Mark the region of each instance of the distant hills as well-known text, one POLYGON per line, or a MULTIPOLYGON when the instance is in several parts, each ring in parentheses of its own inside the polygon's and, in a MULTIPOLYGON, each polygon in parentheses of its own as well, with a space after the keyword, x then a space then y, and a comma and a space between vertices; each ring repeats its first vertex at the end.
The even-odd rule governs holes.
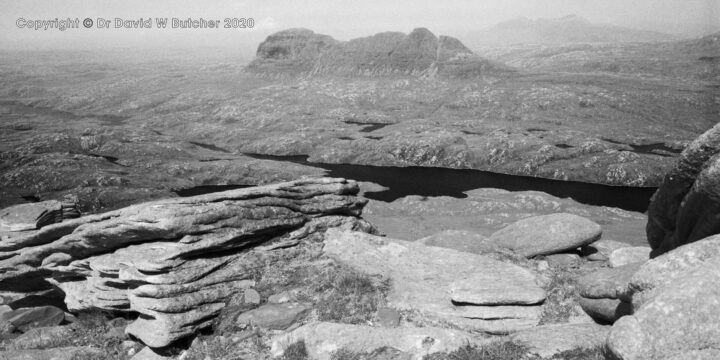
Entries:
POLYGON ((437 36, 425 28, 418 28, 407 34, 396 32, 385 32, 344 42, 336 40, 327 35, 317 34, 307 29, 289 29, 270 35, 259 45, 255 59, 247 66, 251 71, 268 74, 338 74, 368 76, 380 76, 394 74, 419 75, 436 75, 455 76, 484 75, 489 73, 511 71, 508 67, 494 63, 475 54, 457 39, 449 36, 437 36))
POLYGON ((538 19, 518 18, 500 23, 487 29, 467 34, 462 38, 473 48, 492 46, 521 45, 528 44, 543 44, 552 45, 578 43, 608 43, 631 42, 648 42, 673 40, 674 36, 658 32, 641 30, 605 24, 596 24, 576 15, 570 15, 564 17, 551 19, 543 18, 538 19))

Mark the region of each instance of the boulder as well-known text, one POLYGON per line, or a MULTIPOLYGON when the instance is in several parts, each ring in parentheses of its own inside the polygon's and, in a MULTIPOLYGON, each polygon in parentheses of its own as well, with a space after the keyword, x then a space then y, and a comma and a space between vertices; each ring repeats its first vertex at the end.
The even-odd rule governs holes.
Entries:
POLYGON ((625 286, 619 289, 619 295, 626 301, 632 301, 633 306, 637 309, 655 294, 655 289, 671 282, 689 270, 709 259, 720 255, 720 234, 696 242, 684 245, 651 260, 642 265, 625 286))
POLYGON ((597 241, 587 245, 581 248, 581 252, 584 257, 588 260, 593 261, 605 261, 609 260, 609 257, 612 252, 618 249, 626 247, 630 247, 633 245, 613 240, 605 239, 601 239, 597 241))
POLYGON ((607 347, 617 359, 628 360, 640 359, 687 358, 689 352, 720 348, 720 289, 717 285, 720 281, 720 257, 714 257, 688 270, 671 281, 656 288, 656 294, 639 308, 634 308, 634 314, 621 318, 614 324, 607 341, 607 347))
POLYGON ((0 329, 12 329, 24 332, 34 328, 59 325, 64 319, 64 311, 52 306, 44 306, 33 308, 21 308, 3 313, 0 317, 0 329))
POLYGON ((605 323, 613 323, 618 319, 626 315, 632 314, 632 304, 623 301, 619 299, 607 298, 594 299, 590 298, 580 297, 579 303, 584 312, 597 321, 605 323))
POLYGON ((593 323, 584 323, 582 324, 557 324, 540 326, 530 329, 521 331, 511 335, 510 338, 514 342, 526 345, 529 349, 529 353, 544 358, 549 358, 557 354, 562 352, 580 348, 585 348, 589 349, 603 346, 610 330, 610 326, 604 326, 593 323))
POLYGON ((0 242, 0 290, 7 281, 37 277, 47 277, 66 293, 65 302, 71 311, 91 309, 134 312, 142 314, 125 330, 152 348, 166 346, 203 328, 208 327, 231 298, 254 285, 253 274, 277 257, 278 250, 296 245, 303 239, 317 238, 328 227, 340 227, 364 231, 374 231, 371 225, 358 218, 366 201, 356 197, 357 184, 343 179, 320 178, 303 180, 182 198, 175 198, 143 203, 106 213, 65 221, 0 242))
POLYGON ((446 230, 420 239, 416 242, 429 246, 435 246, 466 252, 477 254, 482 254, 493 250, 495 247, 488 243, 486 237, 480 234, 471 231, 463 230, 446 230))
POLYGON ((583 217, 567 213, 558 213, 527 218, 520 220, 490 235, 489 242, 500 247, 507 248, 528 258, 540 255, 547 255, 575 249, 591 243, 599 239, 602 232, 599 224, 583 217))
POLYGON ((532 272, 516 265, 495 260, 485 256, 436 247, 427 246, 413 242, 384 238, 358 232, 331 229, 326 233, 324 252, 329 256, 358 270, 369 274, 380 275, 391 279, 391 288, 387 298, 388 306, 401 310, 412 310, 431 322, 446 322, 462 329, 495 333, 506 333, 537 325, 541 311, 540 305, 545 298, 545 291, 537 285, 535 276, 532 272))
POLYGON ((643 246, 641 247, 625 247, 614 250, 610 255, 608 260, 610 267, 618 267, 629 264, 633 263, 644 262, 648 260, 650 256, 651 248, 643 246))
POLYGON ((277 336, 272 340, 271 353, 274 357, 282 356, 288 346, 300 340, 304 341, 310 359, 329 360, 334 352, 342 349, 362 353, 370 352, 385 347, 395 348, 403 352, 412 354, 413 359, 422 359, 424 355, 440 352, 450 352, 469 344, 474 345, 482 345, 482 340, 472 334, 458 330, 444 329, 433 327, 413 327, 377 328, 369 326, 321 322, 304 325, 286 334, 277 336))
POLYGON ((652 198, 648 210, 648 221, 646 229, 648 241, 653 251, 653 258, 679 246, 702 239, 720 232, 720 200, 720 157, 717 156, 720 151, 720 123, 704 133, 685 148, 676 164, 666 175, 659 188, 652 198))
POLYGON ((252 310, 240 314, 236 319, 236 324, 241 325, 251 325, 273 330, 284 330, 303 318, 313 308, 307 304, 295 303, 285 303, 283 304, 266 304, 252 310))
POLYGON ((602 269, 588 274, 578 279, 578 284, 580 297, 579 302, 582 309, 590 316, 597 321, 605 323, 611 323, 623 316, 632 313, 632 307, 630 303, 621 299, 622 292, 626 288, 632 277, 638 270, 642 264, 640 263, 634 263, 614 268, 610 268, 602 269))

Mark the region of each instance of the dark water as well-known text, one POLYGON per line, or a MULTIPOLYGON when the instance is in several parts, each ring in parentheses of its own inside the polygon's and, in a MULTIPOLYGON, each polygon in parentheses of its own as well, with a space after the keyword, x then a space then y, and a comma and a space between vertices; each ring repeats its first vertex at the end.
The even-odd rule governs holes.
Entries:
POLYGON ((215 145, 203 143, 191 141, 189 141, 189 143, 199 147, 214 151, 226 153, 230 153, 230 151, 226 149, 215 145))
POLYGON ((181 197, 187 197, 201 195, 210 193, 219 192, 238 189, 250 187, 255 185, 202 185, 194 187, 183 189, 174 190, 172 191, 181 197))
POLYGON ((367 193, 365 197, 376 200, 389 202, 409 195, 430 196, 449 196, 457 198, 467 198, 466 191, 481 188, 496 188, 512 191, 541 191, 562 198, 572 198, 579 202, 592 205, 616 207, 631 211, 646 212, 648 207, 650 198, 657 188, 652 187, 633 187, 613 186, 572 181, 565 181, 495 173, 485 171, 426 167, 385 167, 358 165, 313 163, 308 162, 306 156, 274 156, 245 154, 254 158, 270 160, 286 161, 326 169, 329 176, 372 182, 388 187, 386 191, 367 193))
POLYGON ((364 123, 358 122, 348 121, 345 123, 349 124, 353 124, 363 126, 363 128, 359 131, 365 133, 366 133, 375 131, 383 128, 392 124, 371 123, 364 123))

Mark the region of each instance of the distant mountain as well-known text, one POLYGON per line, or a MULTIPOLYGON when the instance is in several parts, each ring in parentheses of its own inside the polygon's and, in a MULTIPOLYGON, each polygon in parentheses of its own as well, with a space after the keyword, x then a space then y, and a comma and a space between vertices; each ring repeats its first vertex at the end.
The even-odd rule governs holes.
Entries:
POLYGON ((647 31, 605 24, 596 24, 576 15, 571 15, 560 18, 549 19, 543 18, 533 20, 526 18, 518 18, 497 24, 491 28, 468 34, 464 38, 471 47, 476 48, 488 46, 520 45, 531 44, 545 44, 552 45, 576 43, 608 43, 631 42, 649 42, 673 40, 671 35, 651 31, 647 31))
POLYGON ((259 45, 255 59, 247 68, 257 73, 274 74, 337 74, 367 76, 380 76, 392 74, 465 76, 485 74, 495 71, 510 71, 508 67, 491 62, 475 54, 457 39, 447 36, 436 36, 426 28, 416 28, 409 34, 397 32, 387 32, 343 42, 334 39, 327 35, 317 34, 307 29, 289 29, 271 35, 259 45))

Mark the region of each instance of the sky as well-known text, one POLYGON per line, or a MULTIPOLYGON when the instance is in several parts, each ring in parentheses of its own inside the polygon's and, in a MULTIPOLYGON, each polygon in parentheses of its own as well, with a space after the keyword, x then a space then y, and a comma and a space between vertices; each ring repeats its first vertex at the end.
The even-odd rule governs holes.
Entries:
POLYGON ((720 0, 431 0, 366 0, 362 1, 330 0, 301 1, 297 0, 247 0, 243 1, 197 0, 22 0, 0 0, 0 49, 112 49, 123 48, 146 49, 168 47, 193 49, 219 47, 230 47, 254 50, 259 42, 271 33, 288 28, 303 27, 343 40, 370 35, 383 31, 397 31, 408 32, 417 27, 426 27, 437 34, 460 36, 492 26, 500 22, 518 17, 537 18, 553 18, 575 14, 596 23, 603 23, 664 32, 689 37, 720 31, 720 0), (220 28, 185 29, 173 28, 158 29, 155 18, 165 18, 219 20, 220 28), (51 20, 80 19, 80 28, 62 31, 53 28, 36 30, 32 28, 18 26, 18 20, 51 20), (115 18, 126 20, 152 19, 152 28, 115 28, 115 18), (253 28, 223 28, 226 18, 253 19, 253 28), (97 28, 99 18, 112 21, 109 28, 97 28), (81 24, 85 18, 93 19, 93 25, 88 29, 81 24))

